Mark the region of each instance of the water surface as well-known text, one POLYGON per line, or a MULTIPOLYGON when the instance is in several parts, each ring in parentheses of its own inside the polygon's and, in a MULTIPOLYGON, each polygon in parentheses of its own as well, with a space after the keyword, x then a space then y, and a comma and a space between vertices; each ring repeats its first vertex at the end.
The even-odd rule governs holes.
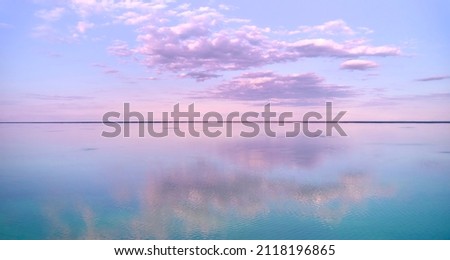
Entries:
POLYGON ((102 138, 101 133, 105 126, 90 124, 47 124, 43 125, 0 125, 0 239, 450 239, 450 124, 347 124, 343 126, 348 136, 310 138, 302 136, 291 138, 258 136, 254 138, 226 137, 213 138, 177 137, 172 135, 166 138, 132 137, 102 138))

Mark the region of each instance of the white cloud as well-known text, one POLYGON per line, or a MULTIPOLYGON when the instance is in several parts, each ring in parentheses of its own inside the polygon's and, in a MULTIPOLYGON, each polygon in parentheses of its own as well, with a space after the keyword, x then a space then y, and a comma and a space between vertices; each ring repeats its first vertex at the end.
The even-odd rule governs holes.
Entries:
POLYGON ((367 60, 348 60, 341 63, 340 67, 341 69, 352 70, 366 70, 378 67, 378 64, 375 62, 367 60))
POLYGON ((258 101, 276 100, 280 102, 297 103, 295 104, 306 103, 310 104, 326 98, 330 99, 335 98, 344 98, 358 95, 351 87, 330 84, 326 83, 324 79, 313 73, 295 74, 283 75, 268 71, 263 72, 256 72, 244 73, 222 84, 208 93, 204 93, 199 97, 210 98, 216 98, 236 100, 249 100, 258 101))

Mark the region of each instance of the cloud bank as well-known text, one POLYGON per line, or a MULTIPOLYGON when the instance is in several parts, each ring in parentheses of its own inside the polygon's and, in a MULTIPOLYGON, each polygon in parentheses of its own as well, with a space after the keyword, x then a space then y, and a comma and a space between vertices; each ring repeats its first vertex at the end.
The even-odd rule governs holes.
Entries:
MULTIPOLYGON (((332 58, 357 60, 363 57, 379 57, 396 56, 401 54, 400 48, 388 45, 372 45, 366 40, 359 38, 360 34, 365 34, 370 30, 362 27, 352 28, 343 20, 339 19, 326 22, 320 25, 306 26, 299 25, 296 30, 290 31, 289 36, 280 38, 278 33, 271 28, 257 26, 249 20, 227 15, 230 8, 224 5, 219 5, 215 8, 205 6, 193 7, 189 4, 182 4, 162 0, 148 1, 116 1, 70 0, 66 6, 36 12, 36 16, 48 21, 55 21, 61 18, 63 13, 70 13, 78 16, 78 22, 72 26, 72 38, 80 39, 80 34, 86 34, 89 29, 99 26, 130 26, 136 37, 134 41, 114 39, 108 48, 108 52, 112 55, 124 58, 129 57, 133 61, 159 73, 172 73, 183 78, 192 78, 199 81, 220 77, 225 71, 241 71, 275 64, 300 61, 305 58, 332 58), (301 33, 308 34, 321 34, 325 38, 300 36, 296 35, 301 33), (337 35, 351 37, 346 40, 332 39, 337 35)), ((37 37, 48 37, 56 31, 49 24, 36 26, 34 34, 37 37)), ((353 65, 346 63, 341 64, 342 69, 366 69, 376 66, 372 63, 353 65)))

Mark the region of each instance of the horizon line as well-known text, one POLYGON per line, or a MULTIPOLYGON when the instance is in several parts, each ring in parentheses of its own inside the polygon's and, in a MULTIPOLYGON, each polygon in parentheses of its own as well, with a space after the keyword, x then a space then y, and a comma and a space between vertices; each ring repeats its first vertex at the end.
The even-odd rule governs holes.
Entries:
POLYGON ((236 120, 229 121, 225 120, 219 121, 175 121, 153 120, 151 121, 85 121, 0 121, 0 124, 111 124, 115 123, 122 124, 149 124, 180 123, 184 124, 193 123, 269 123, 273 124, 276 123, 281 124, 285 123, 289 124, 296 123, 311 123, 315 124, 317 123, 321 124, 328 123, 361 124, 368 124, 372 123, 385 124, 408 124, 406 123, 415 124, 450 124, 450 121, 444 120, 356 120, 334 121, 328 121, 324 120, 314 121, 292 120, 281 121, 277 120, 271 121, 264 121, 260 120, 250 121, 234 121, 236 120))

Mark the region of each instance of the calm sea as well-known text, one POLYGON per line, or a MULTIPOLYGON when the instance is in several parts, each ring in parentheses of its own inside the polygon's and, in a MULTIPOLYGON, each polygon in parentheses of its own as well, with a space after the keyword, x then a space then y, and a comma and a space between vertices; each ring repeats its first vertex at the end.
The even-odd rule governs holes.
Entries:
POLYGON ((337 136, 312 138, 300 136, 294 138, 268 137, 262 134, 254 138, 232 137, 177 137, 172 134, 166 138, 137 137, 137 125, 132 126, 132 137, 103 138, 101 132, 109 129, 100 124, 34 124, 8 125, 2 124, 0 130, 0 239, 450 239, 450 124, 345 124, 346 137, 337 136))

